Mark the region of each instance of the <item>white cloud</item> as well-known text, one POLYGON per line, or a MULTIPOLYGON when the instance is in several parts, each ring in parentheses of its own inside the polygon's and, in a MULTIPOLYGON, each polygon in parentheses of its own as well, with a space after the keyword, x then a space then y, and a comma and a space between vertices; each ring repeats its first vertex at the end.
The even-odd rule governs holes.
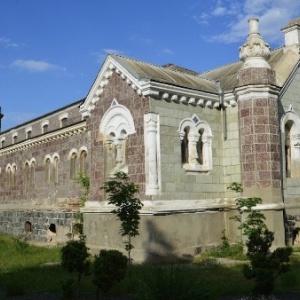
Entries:
POLYGON ((19 47, 19 44, 18 44, 7 38, 2 37, 1 39, 0 37, 0 45, 3 45, 5 47, 19 47))
POLYGON ((65 70, 65 69, 57 65, 49 63, 45 61, 31 60, 24 60, 20 59, 13 61, 12 65, 10 66, 20 70, 28 71, 34 73, 42 73, 47 72, 53 70, 65 70))
POLYGON ((105 48, 98 52, 93 53, 92 55, 96 56, 96 59, 97 63, 102 63, 104 59, 105 59, 108 54, 113 54, 120 55, 124 54, 124 52, 116 49, 109 48, 105 48))
POLYGON ((173 51, 167 48, 165 48, 161 50, 160 53, 165 54, 173 54, 173 51))
POLYGON ((129 40, 133 41, 137 41, 145 44, 149 44, 153 43, 153 39, 148 37, 145 38, 135 34, 134 34, 130 36, 129 39, 129 40))
MULTIPOLYGON (((258 17, 260 21, 259 26, 260 31, 265 41, 277 45, 283 42, 283 35, 281 34, 280 29, 293 19, 300 15, 300 1, 290 0, 245 0, 241 1, 235 0, 217 0, 212 9, 208 12, 201 13, 205 16, 205 20, 211 19, 211 23, 218 24, 224 24, 220 27, 223 31, 206 38, 208 40, 212 42, 230 43, 237 42, 242 42, 246 39, 248 31, 248 24, 247 22, 250 17, 258 17), (215 22, 218 18, 220 22, 215 22)), ((215 33, 218 28, 217 26, 214 29, 215 33)))
POLYGON ((199 15, 194 15, 193 18, 197 23, 202 24, 208 25, 209 23, 209 15, 206 13, 202 13, 199 15))

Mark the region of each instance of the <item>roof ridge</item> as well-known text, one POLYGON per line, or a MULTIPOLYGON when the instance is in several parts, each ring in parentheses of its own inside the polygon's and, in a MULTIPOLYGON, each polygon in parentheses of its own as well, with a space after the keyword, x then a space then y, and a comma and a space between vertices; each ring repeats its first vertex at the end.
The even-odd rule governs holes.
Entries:
MULTIPOLYGON (((119 57, 124 59, 128 59, 133 61, 143 63, 150 66, 161 69, 170 71, 171 72, 177 73, 187 76, 195 77, 199 77, 199 76, 201 73, 195 71, 189 70, 196 73, 198 73, 194 75, 186 72, 182 72, 178 70, 169 69, 162 66, 147 62, 148 61, 141 60, 118 54, 109 54, 110 56, 115 57, 119 57)), ((185 67, 178 66, 178 67, 185 68, 185 67)), ((172 65, 177 66, 176 64, 172 64, 172 65)), ((205 79, 207 80, 207 78, 202 78, 205 79)), ((188 70, 190 69, 186 69, 188 70)))

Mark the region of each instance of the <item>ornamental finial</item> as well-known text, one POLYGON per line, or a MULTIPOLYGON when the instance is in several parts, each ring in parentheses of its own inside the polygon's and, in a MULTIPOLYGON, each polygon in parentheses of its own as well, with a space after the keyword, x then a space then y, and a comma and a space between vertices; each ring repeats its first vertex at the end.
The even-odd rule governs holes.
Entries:
POLYGON ((258 24, 259 20, 256 18, 252 18, 248 20, 249 26, 249 32, 248 37, 246 43, 242 45, 239 49, 240 53, 240 58, 244 63, 243 69, 250 68, 271 68, 267 61, 270 55, 270 49, 268 44, 264 42, 259 32, 258 28, 258 24))

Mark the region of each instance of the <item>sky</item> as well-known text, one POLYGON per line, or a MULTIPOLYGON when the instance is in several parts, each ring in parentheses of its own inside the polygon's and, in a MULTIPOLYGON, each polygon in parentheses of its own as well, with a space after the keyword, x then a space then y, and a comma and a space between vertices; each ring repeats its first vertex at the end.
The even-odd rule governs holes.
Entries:
POLYGON ((0 0, 0 104, 4 117, 2 121, 2 132, 13 127, 86 97, 108 53, 118 54, 158 65, 172 63, 199 72, 207 71, 226 64, 239 60, 239 47, 246 41, 248 30, 248 18, 259 17, 259 28, 262 36, 272 49, 282 46, 285 40, 280 30, 291 20, 300 16, 300 0, 154 0, 150 1, 132 0, 0 0))

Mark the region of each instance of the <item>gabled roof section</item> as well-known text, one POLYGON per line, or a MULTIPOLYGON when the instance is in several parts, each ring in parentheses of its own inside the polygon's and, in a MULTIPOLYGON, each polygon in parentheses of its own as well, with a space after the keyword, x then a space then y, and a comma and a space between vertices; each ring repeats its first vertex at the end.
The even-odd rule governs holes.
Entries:
MULTIPOLYGON (((242 61, 235 62, 200 74, 175 65, 158 66, 118 55, 108 55, 96 79, 87 96, 85 102, 79 107, 83 117, 89 116, 99 98, 113 73, 114 71, 124 80, 140 95, 158 97, 169 100, 186 102, 193 105, 202 105, 204 102, 210 104, 206 106, 218 108, 218 91, 215 83, 219 81, 221 86, 222 92, 226 94, 228 105, 236 105, 232 92, 238 84, 237 73, 242 69, 243 65, 242 61)), ((271 52, 267 62, 276 73, 276 85, 282 88, 292 73, 299 61, 299 54, 298 54, 283 47, 272 51, 271 52)))
POLYGON ((192 71, 188 72, 184 69, 181 70, 180 67, 162 67, 117 55, 108 55, 97 77, 86 98, 86 100, 80 108, 83 117, 90 114, 108 82, 109 79, 112 75, 114 71, 133 88, 139 95, 150 96, 148 95, 154 96, 159 95, 160 92, 167 92, 171 90, 180 90, 182 95, 186 91, 198 91, 207 94, 217 94, 216 86, 214 81, 196 75, 192 71))

